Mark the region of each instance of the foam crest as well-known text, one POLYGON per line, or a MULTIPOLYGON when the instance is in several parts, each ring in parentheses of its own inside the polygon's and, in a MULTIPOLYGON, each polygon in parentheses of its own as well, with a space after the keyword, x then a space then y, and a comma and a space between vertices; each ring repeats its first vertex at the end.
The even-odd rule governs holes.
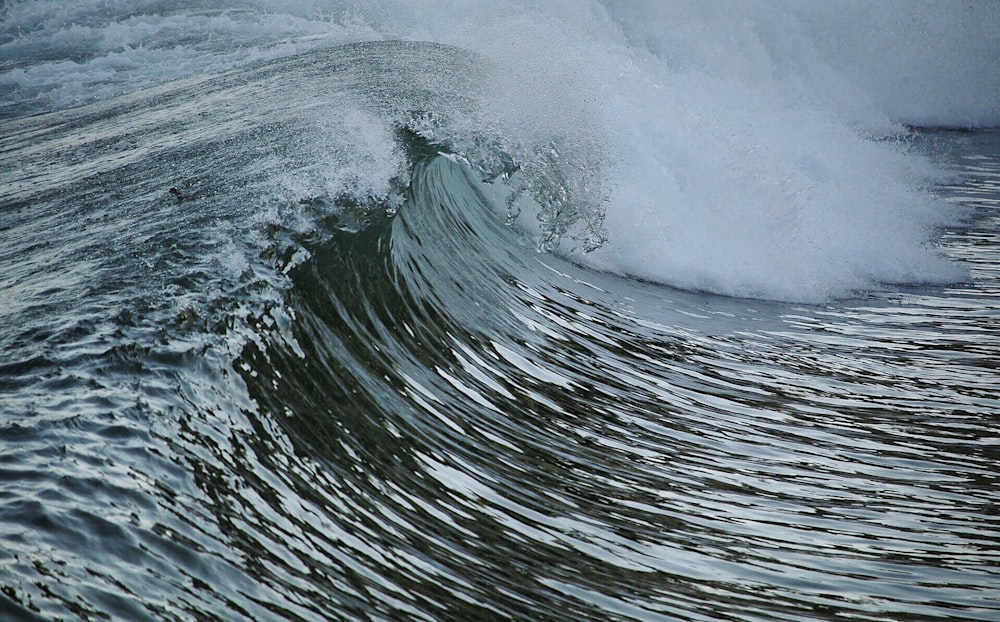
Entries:
POLYGON ((941 258, 932 243, 937 230, 959 217, 952 208, 934 200, 927 189, 942 173, 905 148, 903 118, 885 106, 815 45, 800 15, 759 7, 757 15, 717 11, 717 5, 671 5, 670 10, 641 12, 632 9, 620 17, 633 47, 625 70, 603 87, 605 122, 615 146, 614 182, 606 216, 609 244, 581 260, 601 268, 682 287, 730 295, 816 302, 891 283, 939 283, 963 279, 963 270, 941 258), (814 75, 828 77, 817 86, 814 75))

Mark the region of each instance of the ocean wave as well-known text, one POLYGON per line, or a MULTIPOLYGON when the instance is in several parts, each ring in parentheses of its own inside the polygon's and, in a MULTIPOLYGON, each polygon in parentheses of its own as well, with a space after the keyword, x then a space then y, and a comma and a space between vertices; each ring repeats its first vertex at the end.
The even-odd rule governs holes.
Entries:
POLYGON ((843 5, 843 12, 797 4, 519 2, 505 8, 469 3, 264 1, 191 3, 85 1, 4 3, 3 51, 0 192, 0 482, 0 617, 162 619, 768 619, 908 617, 996 620, 997 462, 995 432, 999 278, 997 133, 911 130, 907 98, 953 121, 971 110, 978 124, 990 118, 974 90, 942 78, 963 54, 988 78, 989 21, 994 5, 919 4, 928 13, 899 21, 912 4, 843 5), (923 52, 876 71, 884 98, 851 68, 876 60, 879 43, 898 50, 905 34, 931 51, 956 46, 927 77, 949 91, 932 97, 905 71, 923 52), (836 49, 841 39, 867 52, 836 49))

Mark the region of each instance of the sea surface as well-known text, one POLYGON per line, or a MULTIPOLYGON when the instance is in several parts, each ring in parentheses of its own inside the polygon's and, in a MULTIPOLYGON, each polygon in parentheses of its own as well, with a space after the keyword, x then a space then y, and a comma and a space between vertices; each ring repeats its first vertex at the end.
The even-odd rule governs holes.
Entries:
POLYGON ((1000 4, 989 2, 510 2, 445 2, 12 0, 0 6, 0 620, 757 620, 998 620, 1000 607, 1000 4))

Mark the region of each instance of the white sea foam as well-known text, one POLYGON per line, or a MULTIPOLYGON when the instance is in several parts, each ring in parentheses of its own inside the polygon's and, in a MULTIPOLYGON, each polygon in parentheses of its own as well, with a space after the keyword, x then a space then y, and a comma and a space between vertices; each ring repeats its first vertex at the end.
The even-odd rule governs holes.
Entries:
MULTIPOLYGON (((496 73, 479 76, 489 94, 476 121, 508 146, 555 145, 576 199, 604 209, 607 243, 599 251, 577 257, 600 268, 680 286, 727 294, 817 301, 888 282, 946 281, 959 277, 955 267, 939 258, 933 247, 935 229, 955 216, 927 191, 939 172, 905 147, 906 124, 974 127, 1000 125, 1000 3, 944 0, 807 3, 787 1, 513 2, 498 10, 493 3, 376 1, 363 3, 322 0, 223 2, 113 2, 86 0, 72 3, 50 1, 8 3, 0 30, 0 101, 5 109, 34 100, 40 108, 69 106, 182 76, 213 72, 339 42, 397 38, 435 41, 468 49, 491 60, 496 73)), ((399 152, 359 139, 359 148, 376 159, 356 170, 323 172, 322 179, 367 193, 381 192, 398 165, 399 152)), ((441 128, 441 137, 461 144, 470 127, 441 128)), ((388 140, 391 133, 366 121, 371 137, 388 140)), ((299 173, 290 172, 275 183, 285 183, 299 173)))

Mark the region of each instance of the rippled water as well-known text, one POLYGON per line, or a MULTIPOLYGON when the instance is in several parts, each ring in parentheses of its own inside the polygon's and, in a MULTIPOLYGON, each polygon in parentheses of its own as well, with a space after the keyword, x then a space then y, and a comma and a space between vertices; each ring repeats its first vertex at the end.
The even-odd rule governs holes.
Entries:
MULTIPOLYGON (((480 56, 437 44, 371 42, 274 57, 232 70, 190 76, 45 114, 9 113, 0 132, 0 539, 0 619, 239 620, 577 620, 993 620, 1000 617, 1000 436, 997 432, 1000 334, 1000 132, 915 130, 886 165, 926 166, 919 153, 953 176, 921 191, 955 205, 961 216, 927 237, 958 267, 957 278, 875 286, 816 304, 775 302, 683 290, 596 270, 551 240, 600 230, 601 212, 581 208, 588 178, 604 170, 556 135, 522 145, 491 128, 462 135, 476 115, 480 56), (541 205, 542 236, 517 219, 510 190, 541 205)), ((861 264, 898 261, 898 244, 861 264)), ((900 271, 874 264, 864 283, 900 271)), ((188 14, 189 26, 230 16, 188 14)), ((826 283, 837 266, 809 265, 826 283)), ((810 246, 808 228, 791 247, 810 246)))
MULTIPOLYGON (((334 217, 303 235, 277 228, 263 253, 272 263, 224 269, 203 250, 233 243, 212 239, 232 215, 228 195, 178 202, 159 188, 151 211, 133 212, 136 202, 108 200, 108 187, 74 186, 74 192, 5 206, 3 412, 3 609, 16 620, 65 617, 140 619, 842 619, 994 619, 1000 613, 997 412, 1000 142, 995 132, 919 135, 918 146, 962 176, 938 192, 973 211, 972 219, 941 237, 943 251, 968 265, 970 280, 953 286, 893 288, 823 305, 795 305, 690 293, 595 272, 537 252, 532 242, 503 224, 503 204, 458 161, 428 152, 417 159, 406 202, 394 217, 375 213, 361 230, 334 217)), ((128 192, 155 182, 140 174, 128 192)))

